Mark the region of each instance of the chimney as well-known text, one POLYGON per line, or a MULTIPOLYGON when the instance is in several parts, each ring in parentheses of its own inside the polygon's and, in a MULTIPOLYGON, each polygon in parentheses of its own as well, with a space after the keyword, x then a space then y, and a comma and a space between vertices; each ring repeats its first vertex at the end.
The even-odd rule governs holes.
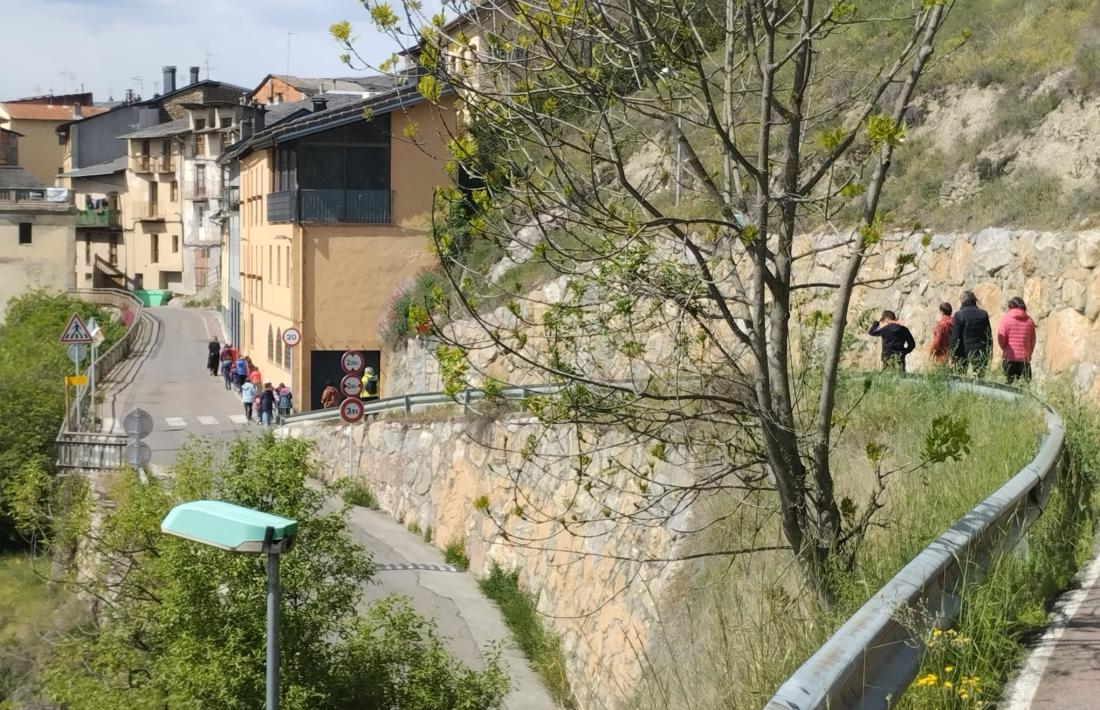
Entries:
POLYGON ((82 110, 80 102, 76 101, 73 106, 73 115, 74 119, 78 119, 82 118, 82 110))
POLYGON ((176 66, 163 66, 163 78, 162 89, 164 94, 170 93, 176 90, 176 66))
POLYGON ((252 137, 253 133, 253 124, 251 119, 245 118, 240 123, 240 140, 246 140, 252 137))
POLYGON ((189 68, 190 74, 190 83, 194 84, 199 82, 200 67, 196 66, 192 66, 189 68))
POLYGON ((254 110, 253 117, 253 129, 257 134, 265 129, 266 117, 266 107, 262 104, 257 104, 254 110))
POLYGON ((312 111, 315 113, 320 111, 324 111, 327 107, 327 99, 322 95, 312 96, 312 111))

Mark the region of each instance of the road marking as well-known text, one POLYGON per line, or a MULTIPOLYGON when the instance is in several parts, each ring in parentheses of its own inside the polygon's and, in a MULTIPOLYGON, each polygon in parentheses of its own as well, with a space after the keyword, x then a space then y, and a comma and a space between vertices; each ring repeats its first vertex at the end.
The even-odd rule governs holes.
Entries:
POLYGON ((1081 580, 1081 586, 1068 594, 1056 604, 1049 616, 1050 626, 1035 645, 1012 687, 1005 710, 1026 710, 1030 707, 1041 681, 1059 640, 1093 587, 1100 578, 1100 554, 1098 554, 1087 567, 1081 580))
POLYGON ((425 570, 430 571, 461 572, 458 568, 448 564, 424 563, 380 563, 376 565, 376 570, 381 571, 425 570))
POLYGON ((218 421, 216 417, 210 416, 198 416, 197 418, 200 424, 207 426, 214 426, 218 425, 218 421))
POLYGON ((243 425, 247 423, 247 419, 245 415, 241 414, 235 414, 228 417, 233 424, 243 425))
POLYGON ((166 417, 165 421, 168 427, 177 428, 181 428, 186 427, 186 421, 184 418, 176 417, 166 417))

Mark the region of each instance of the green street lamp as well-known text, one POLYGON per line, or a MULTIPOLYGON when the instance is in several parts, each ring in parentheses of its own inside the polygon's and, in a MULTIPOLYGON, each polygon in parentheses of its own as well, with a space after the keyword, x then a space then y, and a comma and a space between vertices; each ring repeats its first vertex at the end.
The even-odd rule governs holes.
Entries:
POLYGON ((177 505, 167 514, 161 524, 162 532, 228 551, 247 554, 267 554, 267 591, 266 710, 278 710, 279 690, 279 638, 278 634, 280 603, 279 574, 279 555, 291 549, 298 529, 297 521, 220 501, 202 500, 177 505))

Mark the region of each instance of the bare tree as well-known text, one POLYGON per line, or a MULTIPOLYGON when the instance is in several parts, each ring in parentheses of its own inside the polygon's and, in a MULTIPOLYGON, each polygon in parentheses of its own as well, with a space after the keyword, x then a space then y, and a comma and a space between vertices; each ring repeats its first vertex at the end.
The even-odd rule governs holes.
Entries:
MULTIPOLYGON (((643 478, 649 503, 604 513, 612 517, 670 516, 715 490, 763 492, 781 518, 783 537, 823 600, 829 600, 828 571, 835 555, 850 556, 878 506, 879 486, 861 508, 838 502, 830 458, 837 422, 838 381, 852 296, 864 259, 880 245, 886 225, 878 207, 895 147, 902 141, 918 81, 928 67, 952 0, 874 5, 888 14, 864 17, 856 2, 795 0, 458 0, 456 19, 428 15, 412 0, 397 9, 376 0, 364 0, 375 25, 403 43, 420 73, 420 92, 434 102, 458 101, 466 120, 450 141, 458 187, 442 190, 437 245, 453 290, 435 294, 435 319, 451 308, 479 324, 479 338, 461 337, 441 353, 445 372, 458 382, 486 364, 485 349, 564 385, 559 395, 529 405, 546 425, 610 426, 652 446, 668 447, 696 472, 692 481, 677 485, 643 478), (515 272, 491 276, 468 252, 472 243, 493 243, 530 271, 567 277, 560 298, 539 299, 515 272), (827 283, 811 282, 797 264, 822 249, 847 250, 846 265, 827 283), (795 237, 810 225, 849 224, 831 243, 805 245, 795 237), (876 63, 858 47, 861 38, 877 37, 876 63)), ((332 26, 350 65, 362 62, 347 22, 332 26)), ((576 475, 598 489, 609 481, 581 451, 576 475)), ((380 68, 398 72, 401 60, 394 56, 380 68)))

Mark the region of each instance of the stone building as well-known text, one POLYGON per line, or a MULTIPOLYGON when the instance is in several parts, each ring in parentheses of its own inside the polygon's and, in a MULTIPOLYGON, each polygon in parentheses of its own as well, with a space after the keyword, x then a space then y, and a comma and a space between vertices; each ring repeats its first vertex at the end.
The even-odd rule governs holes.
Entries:
POLYGON ((47 187, 22 166, 1 165, 0 170, 0 320, 10 299, 36 287, 57 291, 74 288, 75 283, 73 267, 75 255, 75 210, 70 201, 70 193, 67 189, 47 187))
POLYGON ((107 111, 106 107, 93 106, 94 99, 92 93, 42 96, 18 99, 0 103, 0 127, 21 134, 19 163, 43 185, 52 185, 63 168, 64 148, 59 145, 55 132, 58 126, 107 111))

